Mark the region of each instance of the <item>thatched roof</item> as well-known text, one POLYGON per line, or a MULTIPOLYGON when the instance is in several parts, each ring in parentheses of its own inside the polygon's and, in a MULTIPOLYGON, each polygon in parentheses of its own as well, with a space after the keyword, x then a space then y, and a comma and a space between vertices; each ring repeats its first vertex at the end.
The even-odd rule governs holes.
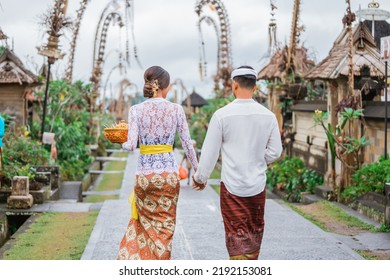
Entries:
MULTIPOLYGON (((355 76, 360 76, 360 70, 364 64, 370 68, 370 75, 376 77, 384 75, 384 65, 380 60, 380 55, 370 31, 362 22, 354 26, 353 31, 354 53, 353 58, 355 76)), ((348 64, 348 51, 349 47, 348 40, 348 31, 345 27, 335 42, 327 57, 312 69, 305 77, 308 79, 321 79, 325 80, 336 79, 341 75, 344 76, 348 76, 349 67, 348 64)))
MULTIPOLYGON (((380 49, 380 38, 383 37, 390 36, 390 25, 387 21, 383 20, 381 21, 375 21, 374 31, 375 35, 375 38, 374 38, 377 48, 380 49)), ((370 33, 372 29, 372 21, 368 20, 366 20, 362 23, 369 29, 370 33)))
MULTIPOLYGON (((208 103, 204 98, 194 91, 193 91, 191 95, 189 96, 191 104, 191 107, 201 107, 209 104, 208 103)), ((188 96, 182 103, 182 105, 187 106, 187 102, 188 96)))
MULTIPOLYGON (((286 74, 287 54, 287 47, 280 49, 271 57, 270 62, 259 72, 258 77, 259 80, 267 80, 276 78, 283 79, 286 74)), ((314 67, 314 61, 308 58, 307 49, 302 47, 296 49, 295 55, 293 55, 292 59, 294 66, 294 70, 296 74, 300 76, 304 76, 310 69, 314 67)))
POLYGON ((5 49, 3 53, 0 57, 0 84, 18 84, 22 85, 23 84, 36 85, 40 84, 37 76, 27 69, 24 66, 20 59, 9 49, 5 49))

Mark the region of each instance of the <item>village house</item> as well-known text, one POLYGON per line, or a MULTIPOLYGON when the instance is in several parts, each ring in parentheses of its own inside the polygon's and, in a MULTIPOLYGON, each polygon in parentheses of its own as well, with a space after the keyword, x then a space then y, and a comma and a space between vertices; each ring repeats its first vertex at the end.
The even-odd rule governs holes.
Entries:
POLYGON ((32 92, 33 88, 40 85, 40 83, 37 76, 27 69, 13 51, 6 48, 3 48, 2 54, 0 50, 0 111, 1 113, 10 115, 14 120, 16 126, 28 125, 28 119, 31 119, 32 115, 32 103, 33 99, 32 92))

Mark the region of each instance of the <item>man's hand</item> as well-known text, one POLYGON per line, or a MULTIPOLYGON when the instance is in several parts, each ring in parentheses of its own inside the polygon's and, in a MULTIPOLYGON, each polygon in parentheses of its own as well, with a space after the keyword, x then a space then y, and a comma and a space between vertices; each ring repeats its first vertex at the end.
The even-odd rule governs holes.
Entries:
POLYGON ((205 183, 200 183, 195 180, 194 175, 192 176, 193 182, 193 186, 192 188, 198 191, 202 191, 206 186, 207 182, 205 183))

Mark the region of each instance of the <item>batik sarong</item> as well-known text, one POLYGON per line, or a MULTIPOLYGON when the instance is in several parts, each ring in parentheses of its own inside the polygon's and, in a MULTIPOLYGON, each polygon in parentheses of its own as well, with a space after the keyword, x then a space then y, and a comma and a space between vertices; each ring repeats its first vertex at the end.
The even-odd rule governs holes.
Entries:
POLYGON ((221 182, 220 198, 221 208, 225 230, 225 240, 230 259, 257 259, 260 251, 264 228, 264 211, 266 194, 265 190, 259 194, 251 197, 241 197, 231 194, 226 188, 223 182, 221 182))
POLYGON ((138 219, 131 218, 124 236, 120 244, 120 248, 117 260, 167 260, 171 259, 172 241, 176 223, 176 211, 180 187, 179 179, 177 173, 165 173, 161 174, 137 175, 134 189, 138 214, 138 219))

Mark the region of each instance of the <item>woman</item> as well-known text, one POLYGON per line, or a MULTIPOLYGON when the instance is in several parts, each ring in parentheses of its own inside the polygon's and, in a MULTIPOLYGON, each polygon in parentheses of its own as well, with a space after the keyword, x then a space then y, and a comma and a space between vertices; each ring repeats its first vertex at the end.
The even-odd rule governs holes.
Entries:
POLYGON ((176 208, 179 194, 180 184, 178 173, 178 167, 175 160, 172 148, 176 131, 178 131, 184 150, 192 165, 196 170, 198 164, 193 146, 190 137, 185 115, 183 109, 180 105, 164 100, 169 90, 170 79, 169 72, 158 66, 153 66, 146 70, 144 76, 145 83, 144 88, 144 96, 151 98, 142 103, 131 107, 129 113, 129 121, 128 141, 122 144, 122 148, 128 150, 134 150, 139 139, 140 153, 136 175, 135 190, 135 203, 133 203, 138 213, 132 216, 124 236, 120 244, 120 249, 117 259, 152 259, 163 260, 171 258, 172 242, 176 221, 176 208))

